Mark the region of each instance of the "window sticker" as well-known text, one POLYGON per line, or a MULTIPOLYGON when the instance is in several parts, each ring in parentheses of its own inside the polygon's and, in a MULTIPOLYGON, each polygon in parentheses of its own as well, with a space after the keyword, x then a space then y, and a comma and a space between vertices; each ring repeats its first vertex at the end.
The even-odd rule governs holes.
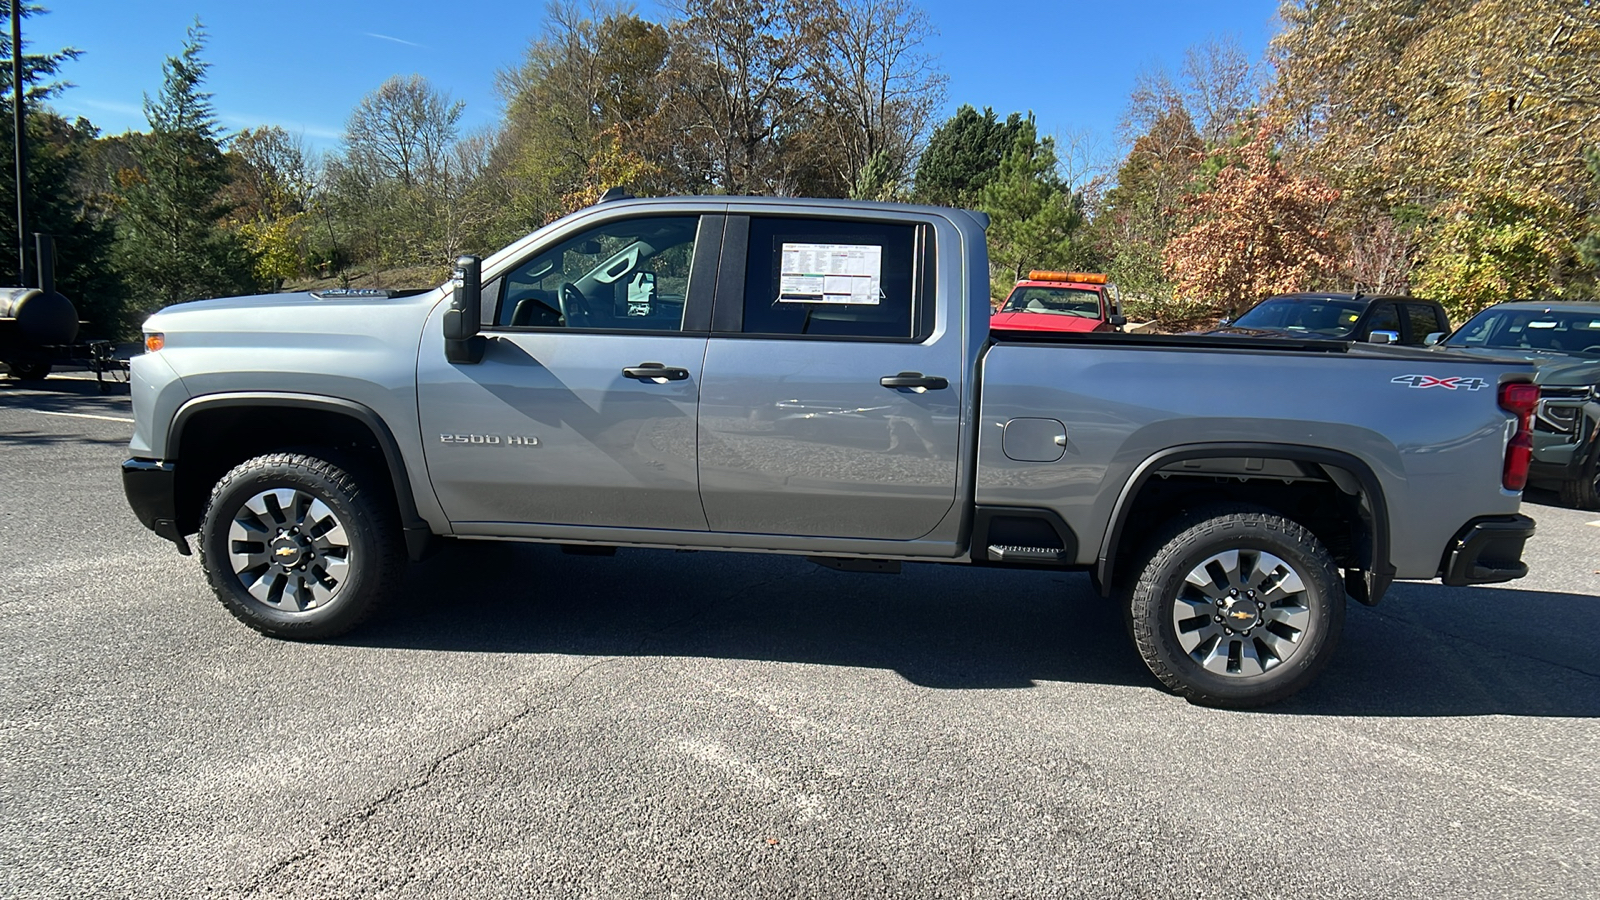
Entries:
POLYGON ((881 303, 882 246, 876 245, 785 243, 781 247, 781 264, 778 302, 849 305, 877 305, 881 303))

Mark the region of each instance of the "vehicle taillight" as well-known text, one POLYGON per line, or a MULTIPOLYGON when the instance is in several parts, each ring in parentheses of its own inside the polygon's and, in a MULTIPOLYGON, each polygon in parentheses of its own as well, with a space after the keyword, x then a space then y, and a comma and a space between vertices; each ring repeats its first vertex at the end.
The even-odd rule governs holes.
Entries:
POLYGON ((1499 391, 1499 406, 1517 417, 1517 429, 1508 444, 1504 463, 1502 483, 1505 490, 1520 491, 1526 487, 1532 453, 1532 420, 1539 398, 1539 387, 1530 383, 1507 383, 1501 385, 1499 391))
POLYGON ((164 346, 164 333, 146 333, 144 337, 145 339, 145 350, 149 353, 153 353, 161 350, 164 346))

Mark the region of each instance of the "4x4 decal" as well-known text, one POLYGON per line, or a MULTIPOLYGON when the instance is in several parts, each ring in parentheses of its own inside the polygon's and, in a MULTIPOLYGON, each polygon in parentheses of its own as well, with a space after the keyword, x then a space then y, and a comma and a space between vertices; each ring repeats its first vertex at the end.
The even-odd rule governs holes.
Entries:
POLYGON ((1473 377, 1468 378, 1456 376, 1446 377, 1439 377, 1427 375, 1415 374, 1398 376, 1391 379, 1391 383, 1404 384, 1412 388, 1426 388, 1441 387, 1451 391, 1461 388, 1470 391, 1475 391, 1489 386, 1488 382, 1481 378, 1473 377))

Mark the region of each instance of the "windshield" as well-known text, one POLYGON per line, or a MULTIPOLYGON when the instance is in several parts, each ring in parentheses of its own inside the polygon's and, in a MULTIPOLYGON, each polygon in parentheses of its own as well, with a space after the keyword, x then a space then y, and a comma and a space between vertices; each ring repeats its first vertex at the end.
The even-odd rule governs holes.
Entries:
POLYGON ((1543 308, 1498 307, 1484 311, 1461 327, 1444 343, 1449 347, 1503 349, 1595 357, 1600 357, 1600 312, 1543 308))
POLYGON ((1282 297, 1269 299, 1259 304, 1231 323, 1230 327, 1278 331, 1293 334, 1302 334, 1339 339, 1349 338, 1354 332, 1366 303, 1362 301, 1321 298, 1299 298, 1282 297))
POLYGON ((1014 290, 1000 309, 1002 313, 1021 312, 1066 315, 1093 318, 1101 317, 1099 292, 1095 290, 1065 287, 1022 287, 1014 290))

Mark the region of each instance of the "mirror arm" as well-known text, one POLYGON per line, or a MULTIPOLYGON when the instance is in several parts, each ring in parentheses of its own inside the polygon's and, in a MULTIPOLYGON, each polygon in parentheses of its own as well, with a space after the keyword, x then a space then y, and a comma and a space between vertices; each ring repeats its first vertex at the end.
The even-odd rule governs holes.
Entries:
POLYGON ((486 338, 479 334, 481 327, 481 260, 478 256, 465 255, 458 258, 453 276, 453 294, 450 307, 443 315, 443 327, 447 360, 453 364, 476 364, 481 362, 487 342, 486 338))

